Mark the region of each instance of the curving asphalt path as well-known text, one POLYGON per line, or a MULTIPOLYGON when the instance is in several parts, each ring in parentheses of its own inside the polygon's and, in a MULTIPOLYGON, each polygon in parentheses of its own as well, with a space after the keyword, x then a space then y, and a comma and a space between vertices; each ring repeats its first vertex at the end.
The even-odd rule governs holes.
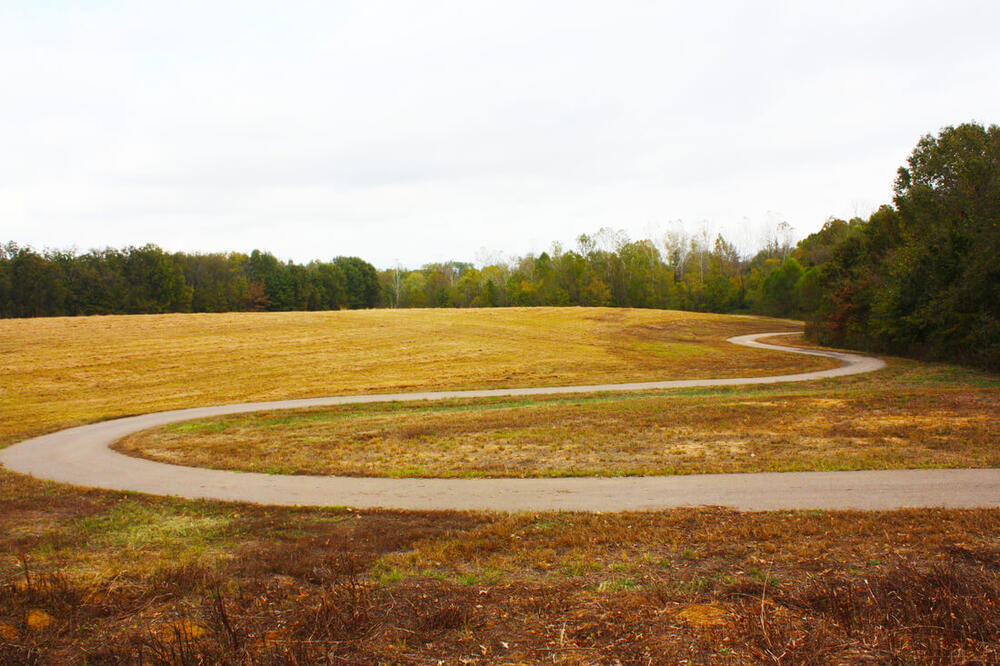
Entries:
POLYGON ((0 451, 0 461, 7 469, 49 480, 99 488, 165 495, 283 505, 376 507, 418 510, 577 510, 600 511, 649 510, 688 506, 721 505, 743 510, 813 509, 890 509, 908 507, 1000 507, 1000 469, 726 474, 652 477, 489 479, 404 479, 270 475, 185 467, 125 456, 108 448, 113 442, 131 433, 179 421, 246 412, 362 403, 619 391, 630 391, 793 382, 870 372, 885 367, 883 361, 863 355, 771 345, 758 341, 762 337, 792 333, 768 333, 734 337, 728 341, 743 346, 833 358, 844 364, 829 370, 768 377, 684 380, 598 385, 364 395, 249 403, 167 411, 117 419, 68 429, 28 440, 0 451))

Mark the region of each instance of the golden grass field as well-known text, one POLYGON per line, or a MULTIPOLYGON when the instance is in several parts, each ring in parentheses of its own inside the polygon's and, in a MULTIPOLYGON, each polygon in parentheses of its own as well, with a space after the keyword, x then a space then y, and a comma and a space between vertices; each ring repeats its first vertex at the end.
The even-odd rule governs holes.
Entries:
MULTIPOLYGON (((77 488, 0 471, 0 663, 310 664, 315 663, 720 663, 997 663, 1000 658, 1000 511, 922 510, 869 513, 825 511, 742 513, 716 508, 617 514, 358 511, 344 508, 287 508, 177 499, 77 488)), ((0 321, 0 443, 92 420, 157 409, 247 400, 427 388, 461 388, 787 372, 816 366, 818 360, 739 348, 722 342, 729 335, 794 327, 793 322, 668 312, 540 309, 528 310, 184 315, 0 321)), ((429 456, 447 439, 486 470, 495 458, 471 453, 474 443, 534 437, 535 473, 558 473, 544 465, 564 429, 588 434, 569 443, 611 456, 616 436, 634 447, 589 468, 612 472, 652 452, 661 426, 706 451, 745 436, 749 450, 786 465, 798 449, 808 465, 858 456, 922 456, 933 463, 993 461, 1000 377, 961 368, 891 359, 889 368, 878 373, 796 385, 579 399, 566 396, 506 404, 503 400, 263 415, 264 421, 242 421, 244 443, 277 460, 282 451, 257 436, 268 427, 291 438, 320 426, 380 447, 429 456)), ((470 466, 451 454, 425 463, 465 475, 470 466)))
POLYGON ((562 308, 516 308, 496 310, 382 310, 323 312, 187 314, 0 320, 0 362, 4 376, 0 405, 0 445, 59 428, 120 416, 174 408, 250 401, 344 394, 594 383, 714 376, 769 375, 831 366, 827 360, 736 347, 724 341, 735 334, 797 329, 800 323, 780 320, 649 310, 562 308))

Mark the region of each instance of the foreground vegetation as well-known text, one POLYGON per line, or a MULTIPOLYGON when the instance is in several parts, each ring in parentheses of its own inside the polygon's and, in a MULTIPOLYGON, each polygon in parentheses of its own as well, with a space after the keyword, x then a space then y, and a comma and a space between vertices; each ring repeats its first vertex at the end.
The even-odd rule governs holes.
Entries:
POLYGON ((802 512, 747 514, 718 509, 606 515, 558 513, 510 515, 290 509, 160 499, 51 485, 0 472, 0 661, 7 663, 127 662, 162 663, 530 663, 671 662, 687 659, 702 663, 992 662, 1000 658, 1000 515, 995 511, 802 512))
POLYGON ((683 390, 643 394, 615 394, 413 404, 401 403, 244 414, 169 425, 130 436, 115 447, 124 452, 169 463, 270 473, 365 476, 492 477, 646 475, 737 472, 1000 466, 1000 377, 950 367, 895 360, 880 373, 800 384, 683 390))

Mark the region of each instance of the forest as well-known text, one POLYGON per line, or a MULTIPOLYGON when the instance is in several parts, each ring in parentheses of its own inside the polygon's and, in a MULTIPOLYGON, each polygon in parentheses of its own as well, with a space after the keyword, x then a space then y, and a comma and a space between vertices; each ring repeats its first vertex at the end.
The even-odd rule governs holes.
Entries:
POLYGON ((611 229, 580 235, 572 249, 553 244, 551 250, 477 267, 467 262, 432 263, 417 269, 392 268, 380 271, 356 256, 301 264, 280 261, 268 252, 191 254, 169 253, 153 245, 85 252, 49 250, 42 252, 10 242, 0 247, 0 317, 22 317, 129 313, 319 310, 346 308, 483 307, 563 305, 663 308, 729 313, 748 312, 806 319, 808 335, 823 344, 956 362, 1000 371, 1000 126, 965 123, 922 138, 896 177, 893 199, 866 219, 829 219, 821 230, 792 245, 778 231, 752 255, 746 257, 726 238, 672 232, 660 238, 636 240, 611 229))

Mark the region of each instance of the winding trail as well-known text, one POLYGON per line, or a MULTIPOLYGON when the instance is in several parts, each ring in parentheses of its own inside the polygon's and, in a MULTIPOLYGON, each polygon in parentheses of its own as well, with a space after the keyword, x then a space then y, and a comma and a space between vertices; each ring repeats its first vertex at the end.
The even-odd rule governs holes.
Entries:
POLYGON ((768 333, 739 336, 728 340, 736 345, 833 358, 843 362, 841 367, 813 372, 765 377, 685 380, 597 385, 361 395, 237 404, 167 411, 100 422, 48 434, 0 450, 0 461, 7 469, 41 478, 84 486, 165 495, 283 505, 375 507, 415 510, 502 510, 506 511, 573 510, 602 511, 647 510, 703 505, 722 505, 744 510, 809 509, 890 509, 908 507, 1000 507, 1000 469, 724 474, 649 477, 490 479, 404 479, 270 475, 177 466, 123 455, 108 448, 113 442, 131 433, 179 421, 255 411, 363 403, 648 390, 793 382, 870 372, 883 368, 884 361, 862 355, 765 344, 759 338, 792 333, 768 333))

